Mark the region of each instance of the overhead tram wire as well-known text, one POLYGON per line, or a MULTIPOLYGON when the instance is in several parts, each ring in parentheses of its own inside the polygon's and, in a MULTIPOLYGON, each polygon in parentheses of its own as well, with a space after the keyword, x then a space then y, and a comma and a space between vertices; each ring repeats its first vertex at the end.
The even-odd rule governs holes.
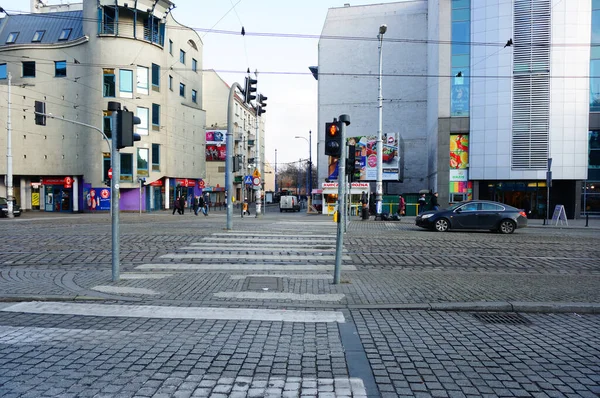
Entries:
MULTIPOLYGON (((323 35, 317 34, 282 33, 275 32, 246 32, 245 35, 251 36, 308 39, 341 40, 362 41, 377 41, 377 37, 351 36, 323 35)), ((502 47, 507 43, 503 42, 460 41, 421 39, 399 38, 386 38, 386 42, 391 43, 435 44, 440 45, 461 45, 502 47)), ((68 20, 81 20, 93 22, 97 22, 97 18, 79 18, 71 16, 57 15, 51 15, 54 13, 45 13, 41 14, 35 13, 25 13, 19 10, 6 10, 12 13, 18 13, 10 16, 27 15, 38 17, 63 19, 68 20)), ((203 28, 180 26, 166 26, 166 29, 181 30, 187 30, 191 29, 197 32, 204 32, 205 34, 201 38, 209 33, 233 35, 239 35, 240 31, 218 30, 211 28, 203 28)), ((546 44, 535 44, 531 47, 589 47, 590 43, 548 43, 546 44)), ((119 21, 120 24, 133 26, 132 22, 119 21)), ((242 0, 238 0, 237 4, 242 0)))

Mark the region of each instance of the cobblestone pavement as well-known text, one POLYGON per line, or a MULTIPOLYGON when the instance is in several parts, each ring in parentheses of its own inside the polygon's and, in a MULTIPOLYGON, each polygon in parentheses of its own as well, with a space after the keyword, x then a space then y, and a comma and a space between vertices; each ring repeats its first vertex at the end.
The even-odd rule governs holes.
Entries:
POLYGON ((110 219, 106 214, 59 215, 26 213, 18 220, 0 220, 0 232, 6 245, 0 253, 0 299, 8 302, 0 304, 0 397, 191 397, 263 397, 496 396, 598 396, 600 392, 599 315, 574 313, 600 311, 600 248, 597 244, 600 224, 585 228, 580 221, 565 228, 535 224, 512 235, 474 232, 435 233, 419 229, 408 220, 393 222, 351 221, 346 235, 341 285, 332 285, 336 226, 328 217, 270 213, 261 218, 235 216, 233 231, 225 231, 225 213, 215 212, 208 217, 176 216, 163 212, 151 214, 121 214, 121 280, 111 282, 110 219), (546 314, 499 312, 526 324, 485 324, 471 312, 452 312, 460 309, 477 310, 562 312, 546 314), (11 301, 47 300, 47 306, 17 307, 11 301), (334 316, 330 319, 310 317, 320 309, 334 316), (447 311, 418 311, 423 308, 447 311))

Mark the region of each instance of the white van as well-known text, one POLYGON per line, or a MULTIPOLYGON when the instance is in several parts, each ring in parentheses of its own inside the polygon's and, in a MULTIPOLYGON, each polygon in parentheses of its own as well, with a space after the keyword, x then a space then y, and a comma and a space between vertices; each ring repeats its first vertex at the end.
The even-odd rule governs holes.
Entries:
POLYGON ((279 204, 280 210, 280 212, 287 211, 300 211, 300 204, 297 196, 290 195, 288 196, 281 196, 279 204))

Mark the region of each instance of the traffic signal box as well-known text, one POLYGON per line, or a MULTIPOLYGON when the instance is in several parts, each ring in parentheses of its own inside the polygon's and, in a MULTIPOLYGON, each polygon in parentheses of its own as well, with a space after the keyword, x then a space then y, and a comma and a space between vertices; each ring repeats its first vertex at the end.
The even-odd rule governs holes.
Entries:
POLYGON ((125 110, 121 110, 117 112, 117 149, 134 146, 134 141, 140 141, 141 139, 140 135, 134 133, 134 125, 140 124, 141 122, 140 118, 133 115, 133 113, 125 110))
POLYGON ((336 158, 340 158, 342 148, 343 148, 341 136, 341 130, 339 122, 333 122, 329 123, 326 123, 325 140, 325 154, 332 157, 336 158))

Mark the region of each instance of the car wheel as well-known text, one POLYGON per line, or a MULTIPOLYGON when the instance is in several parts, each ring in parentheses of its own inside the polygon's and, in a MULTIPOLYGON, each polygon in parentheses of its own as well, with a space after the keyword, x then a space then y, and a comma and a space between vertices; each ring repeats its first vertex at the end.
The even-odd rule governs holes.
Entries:
POLYGON ((441 219, 436 220, 435 225, 435 230, 439 232, 444 232, 448 231, 449 227, 449 222, 448 220, 444 218, 439 218, 441 219))
POLYGON ((515 224, 512 220, 506 219, 501 221, 498 229, 500 233, 507 234, 512 234, 516 228, 515 224))

